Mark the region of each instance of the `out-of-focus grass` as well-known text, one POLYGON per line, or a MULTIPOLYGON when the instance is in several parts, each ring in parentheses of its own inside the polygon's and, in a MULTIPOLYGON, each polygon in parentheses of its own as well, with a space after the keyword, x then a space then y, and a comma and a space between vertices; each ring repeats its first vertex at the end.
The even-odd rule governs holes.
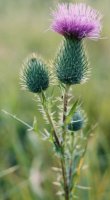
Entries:
MULTIPOLYGON (((54 7, 57 1, 32 0, 1 0, 0 3, 0 109, 4 109, 15 114, 22 119, 32 125, 34 115, 38 116, 40 124, 42 120, 37 111, 36 103, 32 100, 33 96, 26 92, 21 91, 19 83, 19 73, 22 62, 27 55, 33 52, 44 55, 43 56, 48 60, 53 58, 58 45, 62 37, 48 30, 50 25, 50 7, 54 7)), ((107 37, 107 39, 102 39, 97 42, 87 41, 87 46, 91 63, 92 63, 92 75, 90 81, 86 84, 73 89, 75 95, 80 96, 84 102, 83 106, 89 118, 89 122, 93 124, 98 123, 98 128, 93 132, 97 135, 90 139, 87 157, 84 162, 89 162, 88 170, 82 171, 81 184, 86 185, 91 185, 93 189, 89 192, 85 191, 80 192, 81 199, 88 200, 109 200, 110 198, 109 184, 110 184, 109 178, 110 174, 109 170, 110 144, 110 114, 109 110, 110 98, 109 82, 110 78, 110 60, 109 56, 110 48, 110 41, 109 37, 110 33, 109 18, 110 20, 109 7, 109 0, 99 1, 88 0, 87 2, 102 11, 105 16, 103 22, 104 26, 103 33, 103 37, 107 37)), ((32 200, 36 199, 41 200, 48 199, 52 200, 56 199, 55 192, 58 190, 52 186, 51 183, 55 178, 53 172, 50 171, 51 166, 57 165, 56 161, 53 157, 51 146, 47 143, 39 141, 38 137, 32 133, 26 131, 26 127, 18 122, 6 116, 0 111, 0 199, 13 200, 32 200), (4 174, 5 170, 9 169, 14 166, 17 167, 15 171, 8 174, 4 174)))

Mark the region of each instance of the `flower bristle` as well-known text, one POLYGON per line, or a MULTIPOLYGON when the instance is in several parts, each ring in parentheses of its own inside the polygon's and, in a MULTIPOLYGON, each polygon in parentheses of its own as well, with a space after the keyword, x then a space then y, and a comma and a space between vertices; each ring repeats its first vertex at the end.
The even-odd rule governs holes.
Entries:
POLYGON ((101 21, 102 15, 96 10, 88 6, 84 3, 74 3, 76 4, 68 3, 61 3, 60 5, 59 3, 55 11, 54 10, 52 14, 53 18, 52 24, 51 26, 52 30, 64 36, 68 36, 79 39, 85 38, 85 37, 93 39, 98 39, 100 36, 101 28, 102 30, 101 21))

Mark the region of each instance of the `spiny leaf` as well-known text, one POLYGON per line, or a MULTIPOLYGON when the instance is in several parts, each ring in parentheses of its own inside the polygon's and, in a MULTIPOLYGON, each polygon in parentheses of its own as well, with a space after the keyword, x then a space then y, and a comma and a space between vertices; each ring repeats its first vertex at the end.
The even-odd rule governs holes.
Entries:
POLYGON ((61 183, 59 182, 53 182, 53 185, 60 186, 61 186, 61 183))
POLYGON ((91 190, 91 187, 82 186, 78 185, 74 186, 79 189, 86 190, 91 190))
POLYGON ((61 168, 53 167, 52 166, 52 170, 56 172, 61 172, 62 171, 61 168))
POLYGON ((64 196, 65 192, 64 194, 64 191, 59 191, 55 194, 59 196, 64 196))
POLYGON ((41 139, 46 140, 50 140, 50 134, 45 128, 44 131, 42 134, 43 138, 41 139))

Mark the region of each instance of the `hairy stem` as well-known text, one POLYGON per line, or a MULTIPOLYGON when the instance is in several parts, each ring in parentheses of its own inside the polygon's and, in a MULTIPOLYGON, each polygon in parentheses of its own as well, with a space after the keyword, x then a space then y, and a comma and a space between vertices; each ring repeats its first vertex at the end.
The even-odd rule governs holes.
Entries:
POLYGON ((66 122, 65 124, 67 112, 68 100, 68 95, 69 87, 71 86, 67 85, 66 86, 65 91, 63 99, 63 120, 62 118, 63 126, 63 137, 62 150, 63 158, 61 158, 62 173, 64 182, 65 198, 65 200, 69 200, 69 192, 68 183, 68 179, 66 170, 66 166, 65 153, 65 147, 66 131, 66 122))
POLYGON ((65 90, 64 96, 63 99, 63 124, 65 122, 66 118, 67 110, 68 98, 68 94, 70 86, 71 85, 66 85, 65 90))
POLYGON ((69 200, 69 193, 67 192, 69 192, 68 188, 67 179, 66 172, 65 163, 64 159, 61 159, 61 163, 62 173, 64 184, 65 196, 65 200, 69 200))
POLYGON ((71 133, 71 158, 70 163, 69 176, 69 196, 71 200, 73 199, 73 195, 72 190, 73 189, 72 186, 72 166, 73 160, 74 146, 74 133, 71 133))
POLYGON ((63 123, 63 141, 65 144, 66 130, 66 124, 65 124, 67 112, 68 100, 68 94, 70 86, 68 85, 66 85, 65 91, 63 99, 63 121, 62 119, 63 123))
POLYGON ((48 108, 46 104, 46 99, 44 94, 42 91, 41 96, 39 94, 42 104, 44 110, 48 120, 53 130, 52 133, 55 141, 58 147, 60 147, 60 143, 58 138, 57 135, 56 129, 53 121, 49 112, 48 108), (45 98, 45 101, 42 100, 45 98))

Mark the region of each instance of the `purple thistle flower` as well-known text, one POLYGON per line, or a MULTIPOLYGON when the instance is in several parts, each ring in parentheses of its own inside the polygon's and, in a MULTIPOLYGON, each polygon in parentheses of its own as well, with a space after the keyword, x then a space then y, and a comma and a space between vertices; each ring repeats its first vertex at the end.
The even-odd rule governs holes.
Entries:
POLYGON ((57 9, 52 13, 53 19, 52 25, 51 26, 52 30, 64 36, 72 36, 70 37, 81 39, 87 37, 93 39, 97 39, 100 37, 100 33, 102 28, 101 24, 101 20, 102 16, 98 11, 83 3, 76 4, 68 3, 70 4, 64 3, 60 4, 58 4, 57 9))

